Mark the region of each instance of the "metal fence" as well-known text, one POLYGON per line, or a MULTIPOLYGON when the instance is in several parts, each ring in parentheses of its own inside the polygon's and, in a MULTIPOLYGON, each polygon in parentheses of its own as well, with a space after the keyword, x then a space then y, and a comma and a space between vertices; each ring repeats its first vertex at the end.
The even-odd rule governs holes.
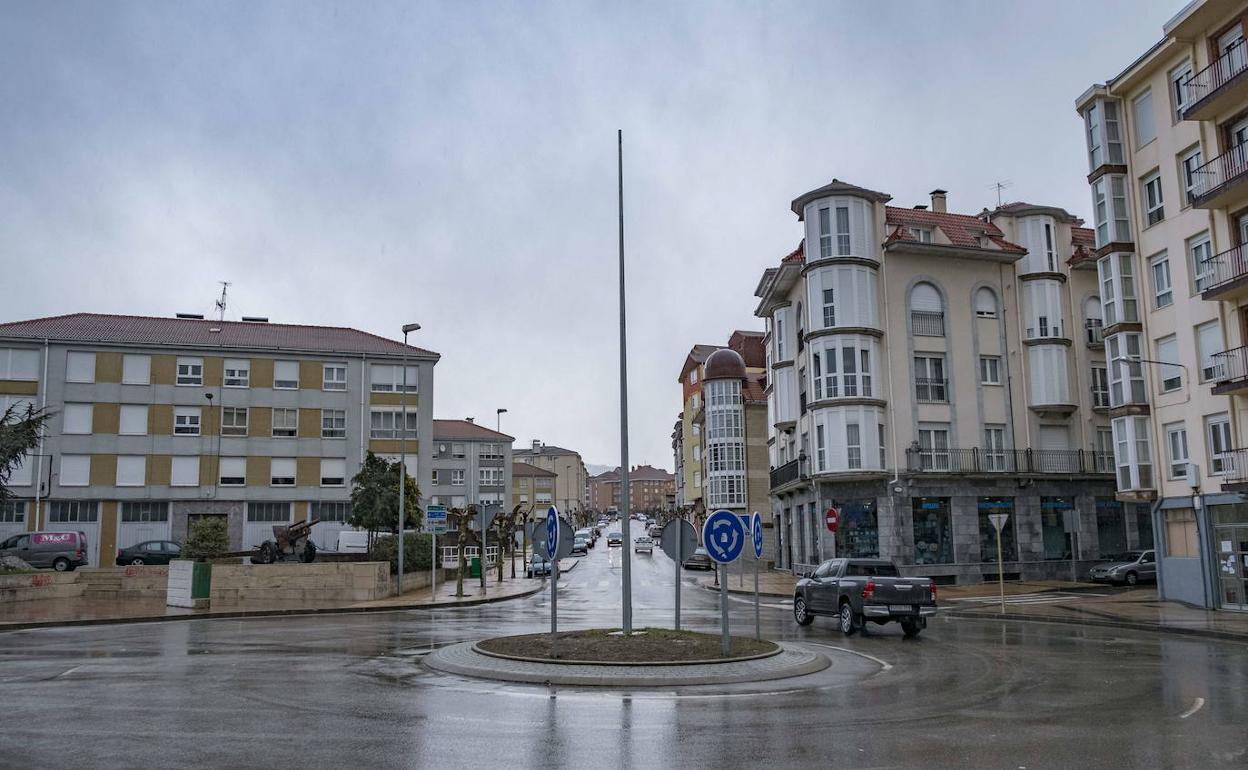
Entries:
POLYGON ((774 489, 802 478, 804 475, 801 468, 802 460, 799 458, 788 462, 770 471, 770 488, 774 489))
POLYGON ((1196 73, 1183 84, 1186 94, 1186 104, 1185 113, 1206 97, 1211 95, 1238 75, 1248 69, 1248 45, 1242 40, 1203 69, 1196 73))
POLYGON ((1216 254, 1201 261, 1196 281, 1198 290, 1207 291, 1248 275, 1248 251, 1241 245, 1216 254))
MULTIPOLYGON (((1248 144, 1240 144, 1194 170, 1192 174, 1193 180, 1192 195, 1195 200, 1208 197, 1230 182, 1236 179, 1248 171, 1248 144)), ((1207 286, 1197 288, 1209 288, 1207 286)))
POLYGON ((913 472, 967 473, 1112 474, 1113 462, 1112 453, 1078 450, 952 448, 911 448, 907 449, 908 469, 913 472))
POLYGON ((917 336, 928 336, 941 337, 945 336, 944 311, 921 311, 913 310, 911 314, 911 332, 917 336))

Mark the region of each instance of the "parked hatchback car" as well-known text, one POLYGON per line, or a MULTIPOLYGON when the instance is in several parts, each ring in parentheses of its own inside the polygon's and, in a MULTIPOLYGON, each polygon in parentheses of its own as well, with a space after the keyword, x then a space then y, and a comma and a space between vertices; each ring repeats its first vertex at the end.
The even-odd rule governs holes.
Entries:
POLYGON ((80 531, 39 531, 15 535, 0 543, 0 556, 14 556, 37 568, 51 568, 57 571, 70 571, 80 566, 86 566, 88 562, 88 545, 85 533, 80 531))
POLYGON ((571 555, 587 555, 588 551, 588 542, 585 538, 578 536, 574 539, 571 551, 571 555))
POLYGON ((648 536, 640 536, 634 539, 633 551, 638 553, 643 552, 649 554, 653 552, 653 540, 648 536))
POLYGON ((171 560, 179 557, 181 548, 177 542, 156 540, 143 542, 118 551, 116 561, 117 566, 136 565, 167 565, 171 560))
POLYGON ((532 578, 538 576, 546 576, 551 574, 551 562, 540 554, 532 554, 526 568, 526 573, 527 577, 532 578))
POLYGON ((713 569, 714 565, 707 552, 704 547, 698 547, 691 556, 686 559, 682 565, 685 570, 695 569, 702 569, 709 570, 713 569))
POLYGON ((1111 561, 1096 565, 1090 570, 1090 579, 1094 582, 1102 582, 1134 586, 1141 582, 1156 582, 1156 569, 1155 550, 1128 552, 1111 561))

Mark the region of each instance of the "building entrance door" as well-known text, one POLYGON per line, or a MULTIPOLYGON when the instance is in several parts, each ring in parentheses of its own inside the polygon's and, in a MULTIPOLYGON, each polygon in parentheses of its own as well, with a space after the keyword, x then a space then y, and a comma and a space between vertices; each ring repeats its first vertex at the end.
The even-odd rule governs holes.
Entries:
POLYGON ((1215 539, 1217 546, 1218 567, 1221 592, 1220 602, 1223 609, 1248 611, 1248 525, 1238 526, 1219 525, 1215 527, 1215 539))

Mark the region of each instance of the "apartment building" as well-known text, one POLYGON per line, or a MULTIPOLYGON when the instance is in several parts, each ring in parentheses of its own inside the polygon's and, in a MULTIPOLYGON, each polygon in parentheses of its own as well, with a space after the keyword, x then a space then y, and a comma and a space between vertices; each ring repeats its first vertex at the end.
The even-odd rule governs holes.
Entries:
POLYGON ((544 515, 547 508, 554 503, 557 473, 547 469, 521 462, 512 462, 512 506, 520 505, 525 510, 531 509, 536 512, 544 515))
POLYGON ((8 481, 17 498, 0 509, 0 537, 21 530, 73 528, 87 532, 91 565, 109 564, 115 550, 148 539, 184 539, 189 521, 202 516, 224 516, 234 548, 251 547, 272 536, 271 526, 315 517, 314 543, 331 547, 349 515, 350 481, 368 451, 396 460, 404 432, 409 470, 424 491, 430 483, 433 377, 438 354, 349 328, 272 324, 261 318, 239 322, 206 320, 197 316, 162 318, 81 313, 0 324, 0 405, 33 403, 54 413, 41 448, 8 481), (408 405, 406 425, 400 417, 403 397, 408 405))
MULTIPOLYGON (((675 495, 675 475, 649 465, 632 466, 629 472, 630 507, 633 511, 658 512, 668 510, 669 495, 675 495)), ((592 511, 601 512, 620 509, 621 474, 618 468, 590 477, 590 507, 592 511)))
POLYGON ((561 513, 573 514, 589 508, 589 475, 581 456, 573 450, 551 445, 547 445, 535 439, 528 449, 514 451, 514 461, 525 463, 557 473, 554 501, 561 513))
POLYGON ((772 503, 779 535, 778 563, 799 573, 830 557, 885 557, 940 582, 978 582, 997 571, 992 513, 1009 514, 1002 538, 1005 572, 1025 578, 1066 577, 1108 554, 1151 542, 1148 510, 1115 499, 1098 281, 1090 253, 1093 235, 1072 215, 1057 206, 1015 203, 973 215, 948 212, 946 191, 933 190, 930 202, 908 208, 890 206, 887 194, 835 180, 791 202, 805 235, 799 247, 764 272, 757 289, 757 316, 766 319, 772 503), (840 514, 835 537, 824 525, 829 508, 840 514))
POLYGON ((459 420, 434 419, 432 427, 431 482, 427 496, 431 503, 462 509, 469 503, 484 504, 498 503, 507 505, 512 489, 512 445, 515 438, 476 424, 473 419, 459 420))
MULTIPOLYGON (((698 344, 691 348, 683 364, 678 381, 682 388, 682 410, 673 437, 674 463, 680 477, 677 483, 677 507, 690 510, 703 496, 702 436, 693 418, 703 406, 702 386, 705 363, 710 354, 726 346, 698 344)), ((747 368, 747 373, 753 375, 765 372, 766 360, 763 342, 763 332, 736 330, 730 337, 726 347, 735 351, 741 356, 747 368)))
POLYGON ((682 511, 687 509, 685 486, 685 444, 683 423, 684 417, 683 412, 677 415, 671 436, 674 463, 673 508, 682 511))
POLYGON ((1211 0, 1189 4, 1164 26, 1162 39, 1108 82, 1091 86, 1075 103, 1083 122, 1094 214, 1095 243, 1109 365, 1110 403, 1119 499, 1151 504, 1157 539, 1160 596, 1211 608, 1248 609, 1248 452, 1243 436, 1248 380, 1248 185, 1248 66, 1245 27, 1248 3, 1211 0))

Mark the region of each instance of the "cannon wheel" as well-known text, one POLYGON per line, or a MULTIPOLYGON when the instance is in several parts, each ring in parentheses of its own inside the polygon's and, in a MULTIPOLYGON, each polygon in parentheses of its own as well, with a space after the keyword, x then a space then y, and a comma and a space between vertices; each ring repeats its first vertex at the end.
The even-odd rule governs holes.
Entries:
POLYGON ((305 544, 302 552, 299 556, 300 561, 304 563, 311 563, 315 558, 317 549, 313 542, 309 539, 305 544))
POLYGON ((253 557, 253 561, 257 561, 262 564, 273 564, 277 559, 276 546, 270 541, 265 541, 259 548, 259 554, 258 559, 253 557))

